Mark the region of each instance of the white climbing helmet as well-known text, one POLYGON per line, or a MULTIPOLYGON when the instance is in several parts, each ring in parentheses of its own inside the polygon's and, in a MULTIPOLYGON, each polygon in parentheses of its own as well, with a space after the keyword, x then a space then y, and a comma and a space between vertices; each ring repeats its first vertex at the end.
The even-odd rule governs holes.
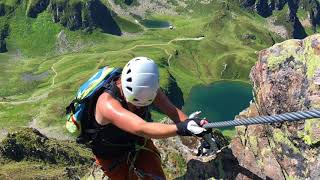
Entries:
POLYGON ((122 90, 126 99, 126 101, 131 103, 136 106, 147 106, 151 104, 154 100, 157 94, 159 87, 159 73, 158 68, 154 61, 146 57, 136 57, 128 62, 123 69, 121 77, 122 90))

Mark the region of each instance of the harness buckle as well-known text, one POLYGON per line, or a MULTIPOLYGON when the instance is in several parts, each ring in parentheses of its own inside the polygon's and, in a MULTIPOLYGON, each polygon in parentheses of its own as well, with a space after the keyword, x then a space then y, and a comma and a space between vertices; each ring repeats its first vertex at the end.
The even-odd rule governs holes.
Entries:
POLYGON ((135 167, 134 166, 134 170, 133 168, 135 174, 137 175, 139 179, 141 178, 142 180, 144 176, 145 176, 143 172, 135 167))

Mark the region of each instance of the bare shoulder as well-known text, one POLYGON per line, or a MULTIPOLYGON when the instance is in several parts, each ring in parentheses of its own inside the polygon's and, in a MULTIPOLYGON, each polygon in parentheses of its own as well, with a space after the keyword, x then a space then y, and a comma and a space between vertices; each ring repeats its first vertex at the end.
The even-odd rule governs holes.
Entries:
POLYGON ((101 105, 107 102, 107 101, 111 101, 115 99, 109 94, 107 93, 102 93, 98 98, 97 102, 97 106, 100 105, 101 105))
POLYGON ((96 114, 95 112, 96 121, 101 125, 105 125, 111 122, 112 120, 110 118, 113 113, 115 113, 114 110, 122 107, 119 102, 115 99, 109 94, 108 93, 104 93, 99 96, 99 97, 96 104, 96 114))

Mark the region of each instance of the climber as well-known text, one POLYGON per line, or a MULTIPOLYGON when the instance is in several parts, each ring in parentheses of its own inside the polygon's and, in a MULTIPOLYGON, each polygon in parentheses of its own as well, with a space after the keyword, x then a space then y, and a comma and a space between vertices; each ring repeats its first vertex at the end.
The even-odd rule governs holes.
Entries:
POLYGON ((144 57, 136 57, 128 62, 123 69, 120 77, 114 78, 109 84, 105 90, 98 98, 96 103, 94 116, 96 128, 102 129, 92 143, 92 150, 95 156, 97 164, 101 166, 106 175, 112 179, 166 179, 161 166, 161 161, 159 152, 152 142, 151 138, 157 139, 170 137, 178 135, 183 136, 197 136, 202 137, 205 133, 205 129, 201 127, 208 122, 204 119, 194 118, 188 118, 188 116, 172 104, 159 87, 159 74, 157 65, 151 59, 144 57), (175 124, 167 124, 151 122, 151 115, 148 108, 152 105, 160 110, 173 120, 175 124))

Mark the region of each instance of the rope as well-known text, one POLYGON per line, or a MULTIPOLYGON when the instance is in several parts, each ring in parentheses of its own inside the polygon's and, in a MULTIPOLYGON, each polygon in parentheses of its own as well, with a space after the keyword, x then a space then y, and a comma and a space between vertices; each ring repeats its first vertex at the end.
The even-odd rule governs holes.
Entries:
POLYGON ((274 123, 288 121, 290 122, 295 121, 314 118, 320 118, 320 109, 316 109, 318 110, 312 110, 293 112, 285 113, 276 115, 268 116, 260 116, 252 118, 242 119, 237 119, 229 121, 225 121, 219 122, 209 123, 203 126, 203 127, 207 129, 212 128, 217 128, 233 126, 248 125, 259 124, 274 123))

